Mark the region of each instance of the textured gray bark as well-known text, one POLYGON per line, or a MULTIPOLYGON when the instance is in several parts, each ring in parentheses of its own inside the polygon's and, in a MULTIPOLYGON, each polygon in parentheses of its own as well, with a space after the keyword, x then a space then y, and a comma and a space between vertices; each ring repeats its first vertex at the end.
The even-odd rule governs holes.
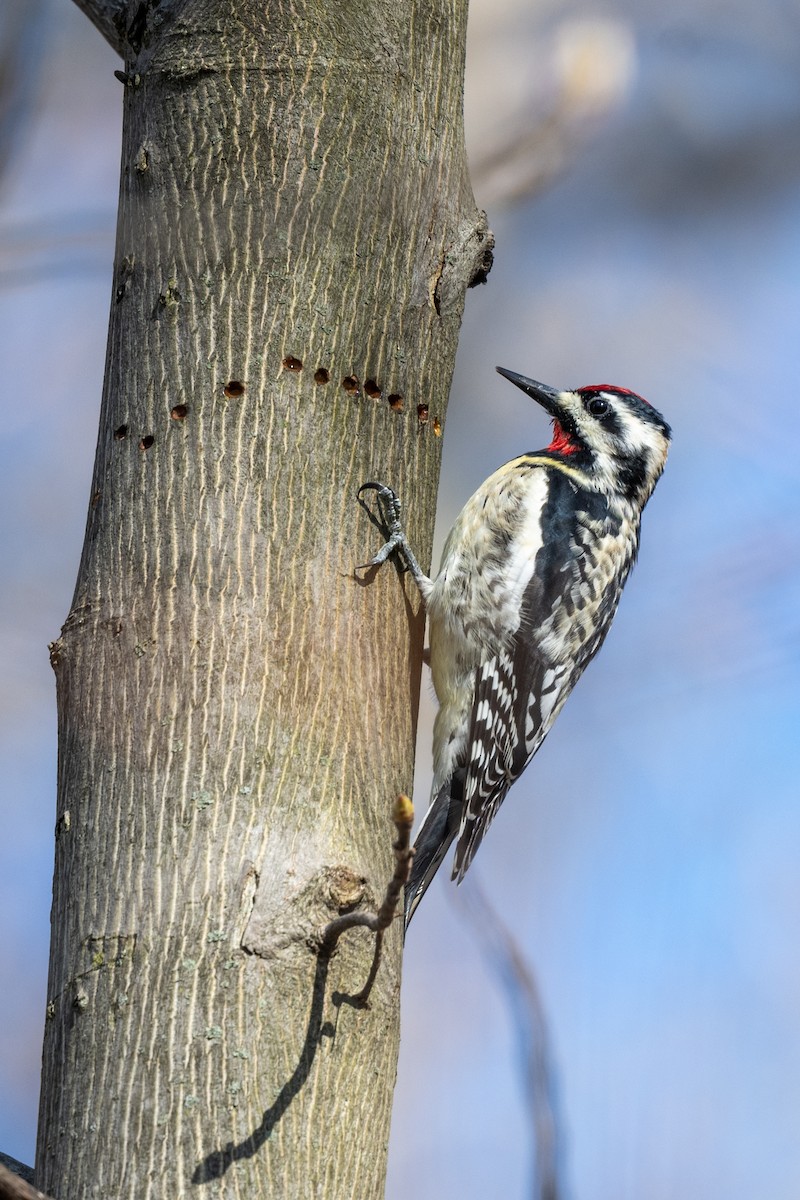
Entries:
POLYGON ((380 534, 354 497, 364 479, 385 478, 401 491, 413 542, 429 558, 445 408, 466 286, 483 264, 489 238, 468 186, 460 106, 467 0, 198 0, 129 5, 121 35, 120 3, 83 3, 109 38, 127 37, 120 206, 105 385, 86 536, 73 605, 51 655, 57 678, 60 743, 52 942, 36 1179, 54 1197, 377 1197, 382 1195, 399 1029, 400 931, 390 930, 369 1009, 351 1003, 370 968, 373 936, 362 929, 344 935, 328 969, 314 954, 314 936, 341 910, 378 900, 392 870, 390 807, 396 791, 410 791, 423 620, 413 585, 386 569, 364 587, 352 570, 380 545, 380 534))

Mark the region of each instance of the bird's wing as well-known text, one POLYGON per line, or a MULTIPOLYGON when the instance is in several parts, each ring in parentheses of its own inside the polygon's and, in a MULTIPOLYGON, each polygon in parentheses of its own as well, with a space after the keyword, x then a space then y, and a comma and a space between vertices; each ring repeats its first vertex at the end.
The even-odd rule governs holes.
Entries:
POLYGON ((567 616, 573 604, 576 586, 580 586, 579 569, 564 570, 559 558, 540 552, 523 595, 518 628, 506 647, 478 667, 468 743, 461 821, 452 877, 461 882, 484 835, 512 784, 523 772, 544 739, 590 655, 564 655, 554 652, 561 640, 555 637, 549 647, 542 633, 549 616, 563 610, 567 616))
POLYGON ((484 835, 511 786, 522 773, 540 746, 569 691, 564 685, 569 675, 568 669, 554 670, 537 660, 522 678, 514 673, 515 646, 486 662, 479 670, 469 745, 469 759, 464 787, 462 816, 452 875, 459 882, 463 879, 484 835))

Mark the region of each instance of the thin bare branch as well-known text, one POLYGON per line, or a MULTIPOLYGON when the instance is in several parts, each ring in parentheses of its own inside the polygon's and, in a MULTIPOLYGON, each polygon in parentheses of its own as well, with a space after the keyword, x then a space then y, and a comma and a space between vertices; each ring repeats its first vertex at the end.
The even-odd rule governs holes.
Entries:
POLYGON ((104 37, 120 56, 124 57, 126 48, 127 0, 75 0, 76 4, 92 22, 104 37))
MULTIPOLYGON (((0 1200, 50 1200, 19 1174, 13 1172, 0 1162, 0 1200)), ((3 1155, 5 1161, 10 1161, 7 1156, 3 1155)), ((17 1164, 20 1168, 23 1164, 17 1164)))
POLYGON ((319 952, 322 957, 329 957, 335 948, 339 938, 346 930, 358 927, 364 927, 376 933, 375 953, 367 981, 363 989, 354 1000, 365 1004, 379 969, 383 936, 396 914, 403 889, 409 878, 414 852, 410 844, 411 833, 414 817, 413 803, 408 796, 401 794, 396 797, 391 816, 397 832, 397 840, 392 844, 395 855, 395 868, 381 905, 375 913, 359 911, 344 914, 329 923, 322 934, 319 952))
POLYGON ((560 1134, 555 1099, 550 1045, 544 1008, 534 976, 514 936, 494 910, 473 874, 470 878, 470 886, 460 891, 472 928, 478 937, 483 951, 506 993, 517 1034, 520 1064, 530 1112, 534 1144, 534 1158, 530 1192, 531 1200, 558 1200, 562 1194, 558 1177, 560 1134))

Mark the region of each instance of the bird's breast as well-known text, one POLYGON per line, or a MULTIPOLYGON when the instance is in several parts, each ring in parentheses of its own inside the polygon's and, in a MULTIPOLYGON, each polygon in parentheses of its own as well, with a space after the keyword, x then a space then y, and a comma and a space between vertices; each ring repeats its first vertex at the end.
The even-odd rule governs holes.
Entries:
POLYGON ((458 675, 455 683, 507 643, 518 628, 523 595, 533 573, 541 542, 541 524, 538 518, 547 497, 546 472, 521 473, 508 464, 493 475, 468 501, 455 523, 445 543, 439 575, 435 578, 428 604, 433 682, 440 699, 452 682, 445 679, 445 671, 458 675))

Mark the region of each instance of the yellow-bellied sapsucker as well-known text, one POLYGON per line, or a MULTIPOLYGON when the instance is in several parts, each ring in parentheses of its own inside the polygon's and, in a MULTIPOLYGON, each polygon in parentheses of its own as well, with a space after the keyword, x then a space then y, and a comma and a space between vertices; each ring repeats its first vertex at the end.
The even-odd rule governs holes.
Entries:
POLYGON ((510 787, 532 759, 575 684, 605 638, 638 550, 641 513, 664 467, 670 439, 670 428, 654 408, 632 391, 603 384, 562 392, 499 367, 498 371, 539 403, 553 419, 553 439, 545 450, 520 455, 492 474, 466 503, 446 540, 439 574, 432 581, 421 571, 400 524, 400 502, 392 489, 375 482, 362 485, 377 492, 390 538, 368 565, 379 565, 398 549, 418 585, 428 612, 432 679, 439 705, 434 728, 434 778, 430 807, 417 835, 412 872, 404 894, 407 925, 453 839, 458 835, 452 877, 461 882, 488 827, 510 787))

